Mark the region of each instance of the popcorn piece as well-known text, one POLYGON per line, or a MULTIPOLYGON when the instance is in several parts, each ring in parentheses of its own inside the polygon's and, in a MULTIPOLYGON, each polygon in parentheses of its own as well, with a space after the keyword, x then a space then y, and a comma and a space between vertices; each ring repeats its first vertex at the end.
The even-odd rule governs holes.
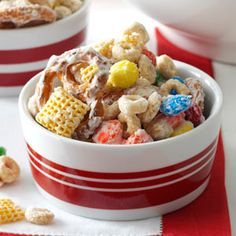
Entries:
POLYGON ((40 5, 36 4, 31 4, 30 2, 26 1, 0 1, 0 28, 13 28, 26 27, 38 25, 46 23, 50 23, 55 21, 56 19, 56 14, 52 9, 47 6, 40 5))
POLYGON ((11 200, 9 199, 0 199, 0 224, 16 222, 24 219, 24 211, 11 200))
POLYGON ((82 7, 83 3, 83 1, 79 0, 60 0, 60 2, 59 0, 60 4, 68 8, 73 12, 74 12, 78 10, 82 7))
POLYGON ((36 121, 49 130, 57 134, 67 137, 71 137, 76 128, 80 123, 83 119, 86 114, 89 110, 88 106, 79 100, 75 98, 69 94, 62 88, 58 86, 51 95, 49 99, 40 112, 36 116, 36 121))
POLYGON ((57 19, 61 19, 66 17, 72 14, 72 12, 68 7, 62 6, 56 6, 54 9, 56 13, 57 17, 57 19))
POLYGON ((54 218, 54 214, 50 211, 48 209, 42 208, 28 208, 25 212, 25 217, 28 222, 39 225, 46 225, 50 224, 53 220, 54 218))
POLYGON ((139 72, 137 67, 136 64, 131 62, 127 60, 122 60, 122 61, 115 63, 110 69, 110 75, 108 80, 108 84, 112 85, 114 87, 126 89, 124 88, 128 88, 135 84, 139 76, 139 72))
POLYGON ((140 76, 145 78, 150 81, 151 85, 152 84, 155 82, 156 74, 156 69, 152 62, 146 55, 142 55, 139 60, 138 63, 139 70, 140 76))
POLYGON ((110 121, 105 121, 103 122, 98 130, 92 138, 95 143, 108 144, 122 144, 122 132, 123 132, 121 123, 117 120, 108 120, 110 121))
POLYGON ((148 134, 147 133, 146 131, 142 129, 138 129, 135 133, 130 136, 126 141, 125 144, 139 144, 144 143, 151 142, 153 141, 152 137, 148 134))

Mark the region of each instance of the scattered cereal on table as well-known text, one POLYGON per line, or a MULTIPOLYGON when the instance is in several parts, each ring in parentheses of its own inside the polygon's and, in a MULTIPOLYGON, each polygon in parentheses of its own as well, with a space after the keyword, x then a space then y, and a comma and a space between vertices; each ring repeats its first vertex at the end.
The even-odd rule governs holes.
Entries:
POLYGON ((0 157, 0 182, 2 182, 4 184, 12 183, 13 182, 18 178, 20 173, 20 169, 16 161, 14 160, 10 157, 3 155, 1 156, 0 157))
POLYGON ((8 199, 0 199, 0 225, 3 224, 8 223, 12 223, 18 221, 20 221, 24 219, 24 212, 22 208, 14 203, 12 200, 8 199))
POLYGON ((46 225, 51 224, 54 218, 54 214, 50 211, 48 209, 42 208, 27 208, 25 212, 25 217, 28 222, 39 225, 46 225))

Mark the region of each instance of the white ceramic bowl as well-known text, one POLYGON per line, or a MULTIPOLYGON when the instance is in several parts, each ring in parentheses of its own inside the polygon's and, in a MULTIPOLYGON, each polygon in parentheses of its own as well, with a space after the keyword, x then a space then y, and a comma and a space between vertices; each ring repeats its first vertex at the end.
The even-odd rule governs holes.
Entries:
POLYGON ((88 13, 90 2, 90 0, 86 0, 85 3, 81 9, 70 16, 56 22, 39 26, 19 29, 0 30, 0 96, 10 96, 19 94, 22 87, 26 82, 45 67, 49 57, 54 54, 59 55, 65 51, 79 46, 84 41, 86 33, 86 29, 88 21, 88 13))
POLYGON ((175 61, 180 75, 184 77, 193 76, 198 78, 203 84, 206 95, 206 111, 208 118, 203 124, 191 131, 180 136, 160 141, 137 145, 105 145, 82 142, 59 136, 41 127, 32 117, 27 108, 27 102, 34 91, 39 75, 37 75, 24 86, 19 99, 19 105, 21 121, 29 155, 29 159, 34 180, 43 195, 60 208, 77 215, 101 219, 116 220, 127 220, 140 219, 164 214, 180 208, 190 203, 202 193, 208 184, 214 159, 221 119, 222 95, 220 88, 214 80, 205 73, 187 64, 175 61))
POLYGON ((236 64, 236 29, 235 25, 236 19, 236 0, 230 0, 225 1, 219 0, 213 0, 209 1, 201 0, 174 0, 176 1, 168 0, 126 0, 138 8, 143 12, 161 23, 160 29, 169 40, 178 46, 200 55, 213 59, 236 64))

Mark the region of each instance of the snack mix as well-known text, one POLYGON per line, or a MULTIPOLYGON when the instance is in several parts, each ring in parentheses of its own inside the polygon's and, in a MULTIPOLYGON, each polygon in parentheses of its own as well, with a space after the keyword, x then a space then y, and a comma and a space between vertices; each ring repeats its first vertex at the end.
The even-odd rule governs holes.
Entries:
POLYGON ((51 57, 37 84, 34 95, 29 99, 28 106, 29 110, 37 122, 50 131, 68 138, 84 141, 105 144, 137 144, 156 141, 183 134, 193 129, 202 123, 205 119, 203 115, 204 107, 204 92, 200 81, 196 78, 183 78, 179 76, 173 60, 168 55, 161 55, 157 57, 144 46, 149 40, 149 36, 143 25, 139 23, 134 23, 123 32, 119 38, 107 40, 94 45, 79 48, 68 51, 59 56, 51 57))
POLYGON ((53 22, 60 19, 64 18, 72 14, 77 11, 82 7, 84 0, 0 0, 0 29, 18 28, 35 26, 53 22))

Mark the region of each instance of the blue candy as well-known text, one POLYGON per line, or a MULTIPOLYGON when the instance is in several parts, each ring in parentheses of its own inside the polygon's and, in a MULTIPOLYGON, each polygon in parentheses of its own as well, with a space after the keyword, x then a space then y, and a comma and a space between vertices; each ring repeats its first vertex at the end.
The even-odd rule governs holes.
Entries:
POLYGON ((175 76, 170 79, 177 80, 182 83, 184 84, 185 83, 184 79, 183 79, 179 76, 175 76))
POLYGON ((171 95, 175 95, 178 94, 177 90, 175 89, 171 89, 170 93, 171 95))
POLYGON ((168 116, 175 116, 185 111, 190 108, 191 104, 191 96, 183 95, 171 95, 173 96, 168 96, 162 103, 160 109, 161 112, 168 116))

